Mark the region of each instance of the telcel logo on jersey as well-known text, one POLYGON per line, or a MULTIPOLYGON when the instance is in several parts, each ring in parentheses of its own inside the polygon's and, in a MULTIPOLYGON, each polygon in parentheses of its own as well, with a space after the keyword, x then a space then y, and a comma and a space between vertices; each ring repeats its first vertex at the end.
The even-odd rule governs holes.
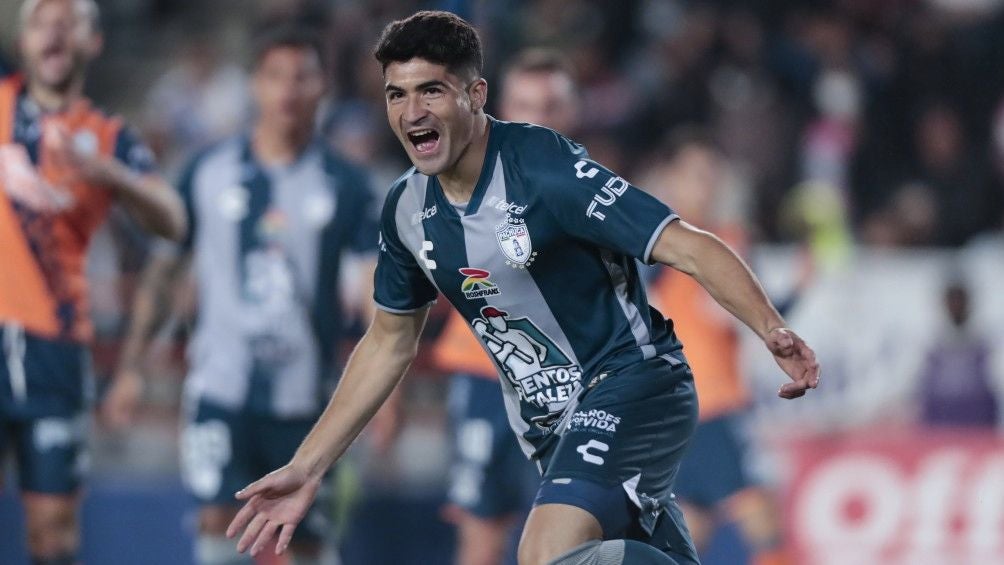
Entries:
POLYGON ((476 268, 466 267, 458 269, 461 274, 467 277, 462 283, 462 292, 468 300, 472 300, 482 298, 500 295, 501 291, 496 284, 490 281, 490 272, 486 270, 476 268))
POLYGON ((496 196, 492 196, 487 200, 487 205, 490 207, 509 214, 516 215, 520 215, 524 213, 528 207, 528 205, 522 205, 515 203, 506 201, 496 196))
POLYGON ((426 208, 419 212, 412 213, 411 224, 416 225, 423 221, 432 217, 436 215, 438 206, 434 205, 430 208, 426 208))

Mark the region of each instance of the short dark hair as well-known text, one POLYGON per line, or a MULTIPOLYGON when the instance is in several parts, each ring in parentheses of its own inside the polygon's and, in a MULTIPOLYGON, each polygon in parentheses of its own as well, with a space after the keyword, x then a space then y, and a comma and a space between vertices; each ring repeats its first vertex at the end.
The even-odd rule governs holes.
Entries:
POLYGON ((374 51, 374 55, 385 72, 388 65, 393 62, 405 62, 417 57, 438 65, 444 65, 450 73, 457 75, 472 74, 472 78, 480 76, 483 70, 483 57, 480 39, 474 27, 457 15, 443 11, 420 11, 405 19, 392 22, 385 27, 374 51))
POLYGON ((251 63, 251 69, 257 69, 267 55, 273 50, 281 48, 289 48, 309 50, 315 53, 323 71, 326 73, 328 69, 328 54, 321 36, 312 28, 294 23, 285 23, 261 29, 255 38, 251 63))
POLYGON ((574 75, 568 61, 558 52, 551 49, 541 48, 531 48, 521 52, 504 66, 503 77, 507 76, 513 73, 558 73, 566 75, 574 80, 574 75))

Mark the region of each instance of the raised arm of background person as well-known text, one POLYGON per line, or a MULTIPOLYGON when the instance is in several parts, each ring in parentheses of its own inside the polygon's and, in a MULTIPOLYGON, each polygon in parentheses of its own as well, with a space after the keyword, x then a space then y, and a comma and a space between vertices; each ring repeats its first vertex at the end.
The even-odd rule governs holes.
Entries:
POLYGON ((426 320, 428 307, 404 314, 393 314, 383 310, 378 310, 370 327, 352 354, 332 399, 289 463, 238 492, 236 498, 247 501, 227 529, 227 536, 231 538, 244 531, 236 547, 241 553, 250 549, 252 556, 257 555, 278 531, 277 554, 284 552, 298 523, 302 520, 316 494, 324 473, 341 455, 358 435, 398 384, 417 352, 419 337, 426 320))
POLYGON ((190 254, 181 255, 154 253, 141 274, 140 283, 135 291, 129 324, 120 355, 118 366, 108 390, 99 407, 98 417, 102 423, 113 428, 122 428, 130 423, 142 391, 141 363, 152 339, 167 318, 171 304, 170 296, 175 284, 188 270, 190 254))
MULTIPOLYGON (((166 181, 147 167, 125 162, 119 158, 78 150, 71 141, 68 130, 58 125, 53 125, 48 143, 52 158, 75 173, 86 182, 104 187, 114 193, 117 200, 140 225, 149 232, 178 242, 186 235, 187 225, 184 207, 178 195, 166 181)), ((146 156, 140 154, 149 150, 131 139, 132 133, 125 133, 127 143, 135 143, 127 153, 125 158, 130 161, 147 161, 146 156)))
POLYGON ((785 326, 785 321, 770 302, 759 282, 748 267, 729 247, 713 234, 696 228, 682 221, 673 221, 668 224, 658 238, 652 252, 652 259, 688 274, 700 283, 716 301, 753 330, 765 343, 779 365, 792 380, 780 387, 779 396, 790 399, 804 395, 807 389, 817 387, 819 378, 819 366, 814 353, 799 336, 785 326))

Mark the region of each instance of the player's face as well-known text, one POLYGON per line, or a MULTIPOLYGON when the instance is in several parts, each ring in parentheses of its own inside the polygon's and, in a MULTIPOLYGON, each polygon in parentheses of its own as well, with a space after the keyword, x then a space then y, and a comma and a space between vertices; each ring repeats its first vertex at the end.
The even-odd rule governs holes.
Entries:
POLYGON ((500 106, 500 117, 508 121, 533 123, 547 127, 566 134, 571 134, 576 126, 577 116, 577 99, 572 79, 562 72, 525 72, 515 71, 508 74, 504 81, 504 90, 500 106))
POLYGON ((417 170, 424 175, 437 175, 453 168, 476 135, 476 118, 485 101, 487 83, 481 78, 467 84, 459 77, 447 71, 446 67, 417 58, 402 63, 392 62, 385 69, 385 96, 389 123, 417 170))
POLYGON ((325 91, 324 73, 318 56, 312 49, 287 46, 273 48, 264 54, 255 71, 253 79, 253 93, 260 120, 268 127, 275 127, 286 131, 313 127, 316 112, 325 91))
POLYGON ((29 80, 55 90, 64 90, 72 84, 74 79, 82 75, 88 62, 99 54, 101 47, 101 38, 76 0, 40 0, 24 18, 19 39, 19 46, 29 80))

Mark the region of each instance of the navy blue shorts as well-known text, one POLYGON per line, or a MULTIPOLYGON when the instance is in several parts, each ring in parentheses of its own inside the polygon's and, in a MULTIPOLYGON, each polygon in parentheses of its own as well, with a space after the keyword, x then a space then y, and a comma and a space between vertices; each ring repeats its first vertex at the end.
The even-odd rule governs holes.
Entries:
POLYGON ((671 555, 681 563, 698 563, 696 552, 672 491, 678 468, 697 421, 697 403, 692 375, 687 365, 675 359, 671 363, 657 357, 611 374, 581 395, 577 406, 560 425, 565 429, 561 438, 542 458, 544 477, 535 504, 560 503, 581 507, 598 518, 606 539, 626 538, 645 542, 671 555))
POLYGON ((87 467, 86 438, 87 426, 86 393, 91 383, 89 351, 83 344, 43 339, 25 332, 15 324, 0 325, 0 454, 1 459, 11 450, 17 462, 18 480, 21 490, 49 494, 71 494, 77 490, 87 467))
MULTIPOLYGON (((234 493, 268 473, 287 464, 315 422, 317 417, 282 419, 246 410, 228 409, 207 401, 202 400, 187 407, 181 437, 181 471, 185 485, 200 504, 238 506, 234 493)), ((296 530, 296 539, 320 538, 329 528, 328 521, 319 509, 330 495, 323 491, 318 497, 319 502, 296 530)))
POLYGON ((694 434, 694 441, 682 461, 676 483, 675 492, 681 500, 703 508, 713 508, 732 496, 752 486, 746 464, 747 444, 741 433, 741 418, 739 414, 726 414, 699 423, 694 434))
POLYGON ((530 507, 540 479, 539 472, 522 451, 510 427, 497 377, 488 378, 464 374, 451 376, 448 404, 449 417, 453 446, 448 495, 449 501, 475 516, 487 519, 498 518, 527 511, 530 507))

